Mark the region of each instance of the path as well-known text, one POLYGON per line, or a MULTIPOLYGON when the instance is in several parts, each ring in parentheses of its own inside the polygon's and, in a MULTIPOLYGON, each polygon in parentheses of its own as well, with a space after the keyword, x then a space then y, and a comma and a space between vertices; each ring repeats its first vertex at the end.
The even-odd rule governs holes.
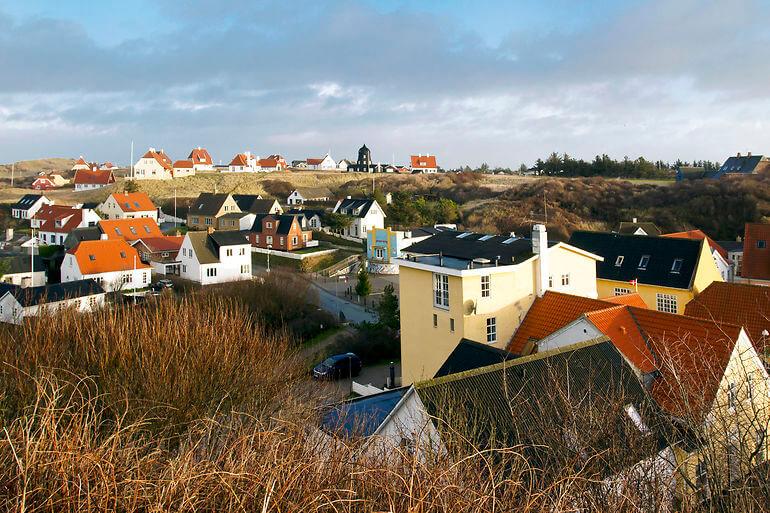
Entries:
POLYGON ((339 319, 340 310, 344 315, 346 320, 353 323, 370 322, 376 322, 378 319, 376 313, 367 311, 361 306, 336 296, 310 279, 311 287, 318 292, 318 305, 332 314, 339 319))

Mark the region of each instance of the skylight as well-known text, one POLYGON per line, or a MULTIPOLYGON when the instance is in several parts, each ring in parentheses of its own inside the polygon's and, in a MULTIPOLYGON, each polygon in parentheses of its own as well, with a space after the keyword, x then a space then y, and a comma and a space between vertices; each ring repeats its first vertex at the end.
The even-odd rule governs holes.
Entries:
POLYGON ((462 239, 471 235, 472 235, 472 232, 464 232, 460 234, 455 238, 462 239))
POLYGON ((89 256, 89 260, 91 261, 95 261, 96 258, 95 255, 91 254, 89 256))
POLYGON ((641 271, 646 269, 648 265, 650 260, 650 256, 648 255, 643 255, 640 259, 640 261, 638 267, 641 271))
POLYGON ((622 264, 624 260, 624 256, 623 255, 619 255, 616 259, 615 264, 616 267, 620 267, 622 264))
POLYGON ((115 231, 118 236, 122 236, 122 234, 119 228, 117 228, 116 226, 115 231))
POLYGON ((136 227, 130 226, 132 227, 129 227, 131 233, 135 235, 137 234, 137 232, 135 228, 136 227))
POLYGON ((493 238, 493 235, 484 235, 477 240, 480 241, 485 241, 490 239, 493 238))
POLYGON ((123 251, 121 251, 120 254, 121 258, 126 258, 126 253, 123 251))
POLYGON ((673 261, 673 262, 671 270, 671 273, 675 273, 677 274, 681 272, 682 265, 683 263, 683 259, 679 258, 678 258, 673 261))

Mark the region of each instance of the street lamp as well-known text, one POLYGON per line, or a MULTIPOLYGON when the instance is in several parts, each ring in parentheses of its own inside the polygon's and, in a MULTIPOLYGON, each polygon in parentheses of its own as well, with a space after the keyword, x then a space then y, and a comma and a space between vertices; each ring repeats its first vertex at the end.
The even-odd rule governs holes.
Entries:
POLYGON ((270 270, 270 251, 273 245, 269 244, 267 246, 268 253, 267 251, 267 271, 269 274, 270 270))

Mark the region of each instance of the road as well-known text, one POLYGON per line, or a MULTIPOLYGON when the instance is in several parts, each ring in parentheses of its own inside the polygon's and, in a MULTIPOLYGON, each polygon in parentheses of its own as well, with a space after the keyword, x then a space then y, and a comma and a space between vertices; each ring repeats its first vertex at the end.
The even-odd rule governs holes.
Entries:
POLYGON ((370 322, 376 322, 378 319, 376 313, 366 311, 362 306, 350 302, 338 297, 322 288, 314 282, 310 281, 311 286, 318 294, 319 299, 318 306, 331 313, 338 318, 341 310, 346 320, 353 323, 370 322))

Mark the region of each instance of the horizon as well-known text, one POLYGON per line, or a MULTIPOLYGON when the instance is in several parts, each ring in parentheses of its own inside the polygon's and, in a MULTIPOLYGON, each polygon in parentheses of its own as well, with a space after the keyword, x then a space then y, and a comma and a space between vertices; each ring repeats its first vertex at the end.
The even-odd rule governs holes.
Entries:
POLYGON ((258 155, 279 153, 294 161, 331 152, 334 159, 353 159, 362 143, 372 149, 373 161, 405 163, 411 154, 436 154, 441 167, 481 166, 517 168, 555 152, 590 161, 597 155, 665 162, 703 160, 722 162, 736 153, 765 154, 764 120, 770 109, 770 94, 766 90, 770 67, 762 52, 770 38, 761 21, 770 13, 770 5, 757 0, 723 3, 700 0, 593 2, 589 5, 561 0, 511 5, 463 0, 448 5, 438 0, 384 2, 379 0, 265 2, 197 0, 182 6, 172 1, 133 0, 114 5, 34 0, 0 6, 0 64, 10 79, 0 85, 0 160, 7 162, 62 156, 128 164, 131 140, 135 142, 134 161, 150 147, 163 148, 174 160, 186 157, 192 147, 205 146, 218 163, 246 150, 258 155))

